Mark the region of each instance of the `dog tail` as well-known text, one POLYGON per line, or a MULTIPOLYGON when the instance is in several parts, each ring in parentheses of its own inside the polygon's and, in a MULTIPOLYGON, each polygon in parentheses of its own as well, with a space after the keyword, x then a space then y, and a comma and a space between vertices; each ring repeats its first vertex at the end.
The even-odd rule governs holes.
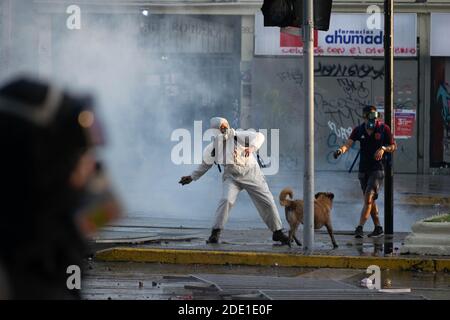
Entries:
POLYGON ((289 188, 284 188, 280 193, 279 197, 280 203, 283 206, 288 207, 291 205, 292 201, 290 199, 293 199, 293 191, 292 189, 288 187, 289 188), (287 199, 287 196, 289 196, 289 199, 287 199))

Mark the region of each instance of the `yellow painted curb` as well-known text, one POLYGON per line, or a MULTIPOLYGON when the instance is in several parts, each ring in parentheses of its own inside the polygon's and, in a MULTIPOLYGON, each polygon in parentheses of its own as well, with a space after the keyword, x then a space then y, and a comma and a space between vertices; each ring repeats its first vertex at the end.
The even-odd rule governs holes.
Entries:
POLYGON ((433 196, 419 195, 416 195, 412 196, 408 196, 403 198, 398 201, 399 204, 418 205, 433 205, 437 204, 446 205, 450 205, 450 197, 440 196, 433 196))
POLYGON ((442 259, 440 260, 436 260, 435 263, 435 267, 436 271, 450 272, 450 265, 449 261, 442 259))
POLYGON ((242 252, 195 250, 160 249, 146 248, 133 248, 119 247, 98 251, 95 258, 102 261, 122 261, 145 262, 154 262, 174 264, 193 264, 226 265, 276 266, 291 267, 339 268, 364 269, 371 265, 378 265, 381 269, 402 270, 420 270, 429 272, 438 271, 450 271, 450 259, 416 258, 390 257, 341 256, 307 255, 275 253, 257 252, 242 252))

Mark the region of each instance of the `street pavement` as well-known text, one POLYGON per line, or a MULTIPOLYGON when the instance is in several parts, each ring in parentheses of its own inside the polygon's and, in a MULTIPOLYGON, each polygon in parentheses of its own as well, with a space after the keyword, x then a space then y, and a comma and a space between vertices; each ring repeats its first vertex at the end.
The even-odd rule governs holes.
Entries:
MULTIPOLYGON (((174 264, 103 261, 95 258, 87 262, 86 275, 84 279, 84 298, 89 299, 172 299, 176 300, 205 299, 352 299, 450 299, 450 278, 447 269, 424 272, 420 266, 406 270, 399 268, 382 268, 382 280, 391 279, 391 284, 386 286, 397 289, 411 289, 410 293, 382 293, 360 287, 360 281, 367 276, 364 267, 306 268, 279 266, 275 264, 260 266, 247 266, 229 263, 221 265, 191 264, 174 264)), ((450 179, 440 176, 397 175, 395 187, 395 231, 394 237, 368 238, 367 234, 374 226, 368 223, 364 239, 355 239, 353 235, 354 226, 359 217, 361 192, 356 186, 355 176, 350 175, 319 173, 316 177, 316 191, 333 191, 337 195, 333 212, 335 235, 339 248, 333 249, 328 235, 325 230, 315 231, 315 245, 313 254, 325 259, 361 257, 376 258, 380 262, 385 259, 400 259, 406 257, 399 254, 399 250, 414 221, 439 213, 449 211, 450 179), (386 245, 392 247, 392 253, 385 256, 386 245), (341 186, 340 190, 330 186, 337 181, 341 186)), ((260 221, 255 209, 252 217, 241 215, 239 206, 232 211, 232 217, 224 230, 219 245, 208 245, 205 241, 209 235, 213 214, 207 219, 190 219, 188 213, 183 217, 154 212, 128 213, 124 218, 105 228, 91 242, 92 253, 102 249, 118 247, 155 250, 160 252, 169 251, 176 256, 176 252, 200 252, 204 255, 222 253, 230 253, 279 254, 290 257, 304 256, 303 248, 293 243, 292 247, 278 245, 271 240, 271 233, 260 221)), ((293 186, 296 195, 301 196, 303 190, 294 186, 301 180, 301 173, 291 173, 266 178, 277 199, 277 193, 287 185, 293 186)), ((421 259, 426 263, 438 259, 448 263, 449 257, 421 257, 407 254, 406 258, 421 259)), ((302 241, 302 227, 296 235, 302 241)), ((213 212, 214 208, 205 207, 204 210, 213 212)), ((207 196, 199 193, 198 199, 207 196)), ((247 201, 241 197, 239 201, 247 201)))
POLYGON ((383 270, 381 274, 382 288, 396 289, 404 292, 380 292, 360 286, 361 280, 367 277, 365 270, 351 269, 333 269, 323 268, 319 269, 290 267, 213 266, 197 265, 176 265, 152 263, 110 263, 94 261, 86 261, 86 271, 83 275, 82 290, 83 299, 110 300, 264 300, 370 300, 420 300, 427 299, 450 300, 450 277, 445 273, 426 273, 415 271, 395 271, 383 270))
MULTIPOLYGON (((92 244, 93 251, 110 248, 124 247, 128 249, 173 250, 175 254, 174 263, 138 263, 125 260, 121 262, 109 261, 94 258, 86 262, 86 271, 82 288, 84 299, 179 300, 311 300, 331 299, 336 300, 383 300, 450 299, 450 277, 448 272, 437 271, 424 272, 418 263, 418 269, 401 270, 381 268, 382 288, 409 290, 411 292, 377 292, 360 286, 360 281, 368 276, 365 269, 349 264, 347 268, 318 268, 284 267, 276 263, 270 263, 263 266, 251 266, 229 263, 218 265, 176 263, 183 258, 175 252, 200 251, 207 263, 209 254, 214 255, 221 252, 237 253, 242 252, 244 261, 248 252, 255 254, 257 262, 264 259, 262 255, 270 253, 286 256, 303 256, 302 247, 293 244, 291 248, 273 243, 270 232, 265 229, 225 230, 220 243, 213 245, 206 244, 205 240, 209 234, 209 229, 200 228, 122 227, 108 227, 92 244)), ((327 260, 333 257, 344 259, 351 257, 365 257, 379 259, 365 263, 364 268, 374 263, 382 265, 380 260, 403 258, 398 252, 406 233, 396 233, 391 241, 382 237, 375 239, 370 238, 354 239, 352 232, 338 231, 335 236, 340 248, 333 249, 328 234, 319 230, 315 235, 316 245, 314 254, 327 260), (392 242, 394 253, 385 257, 384 246, 392 242)), ((160 261, 167 256, 165 252, 156 254, 156 261, 160 261)), ((427 259, 448 259, 448 257, 427 257, 427 259)), ((406 255, 410 258, 418 257, 406 255)))

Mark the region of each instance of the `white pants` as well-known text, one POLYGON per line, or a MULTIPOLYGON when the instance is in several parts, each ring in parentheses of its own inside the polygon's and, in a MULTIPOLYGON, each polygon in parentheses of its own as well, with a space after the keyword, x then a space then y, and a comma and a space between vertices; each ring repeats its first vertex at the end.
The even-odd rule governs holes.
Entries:
POLYGON ((272 194, 259 167, 255 166, 250 168, 242 175, 232 175, 225 169, 223 184, 223 189, 222 196, 217 208, 214 229, 223 229, 228 219, 230 210, 233 206, 240 191, 244 189, 247 191, 261 217, 267 226, 272 232, 278 230, 282 229, 282 223, 272 194))

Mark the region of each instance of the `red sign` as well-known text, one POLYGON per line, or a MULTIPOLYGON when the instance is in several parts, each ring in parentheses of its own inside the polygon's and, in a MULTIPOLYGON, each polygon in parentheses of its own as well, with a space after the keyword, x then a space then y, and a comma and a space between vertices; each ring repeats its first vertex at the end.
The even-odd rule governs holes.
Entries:
MULTIPOLYGON (((281 28, 280 37, 280 47, 292 47, 303 48, 304 45, 302 37, 300 34, 300 30, 301 29, 297 28, 287 27, 289 28, 281 28)), ((318 47, 318 31, 314 29, 314 47, 318 47)))
MULTIPOLYGON (((407 139, 413 137, 415 120, 416 116, 416 111, 409 109, 394 109, 394 137, 397 139, 407 139)), ((384 119, 384 109, 381 107, 377 107, 377 111, 381 114, 380 122, 384 122, 383 117, 384 119)))
POLYGON ((394 119, 395 121, 395 137, 398 138, 410 138, 413 136, 413 132, 415 120, 415 112, 407 111, 396 110, 394 119))

